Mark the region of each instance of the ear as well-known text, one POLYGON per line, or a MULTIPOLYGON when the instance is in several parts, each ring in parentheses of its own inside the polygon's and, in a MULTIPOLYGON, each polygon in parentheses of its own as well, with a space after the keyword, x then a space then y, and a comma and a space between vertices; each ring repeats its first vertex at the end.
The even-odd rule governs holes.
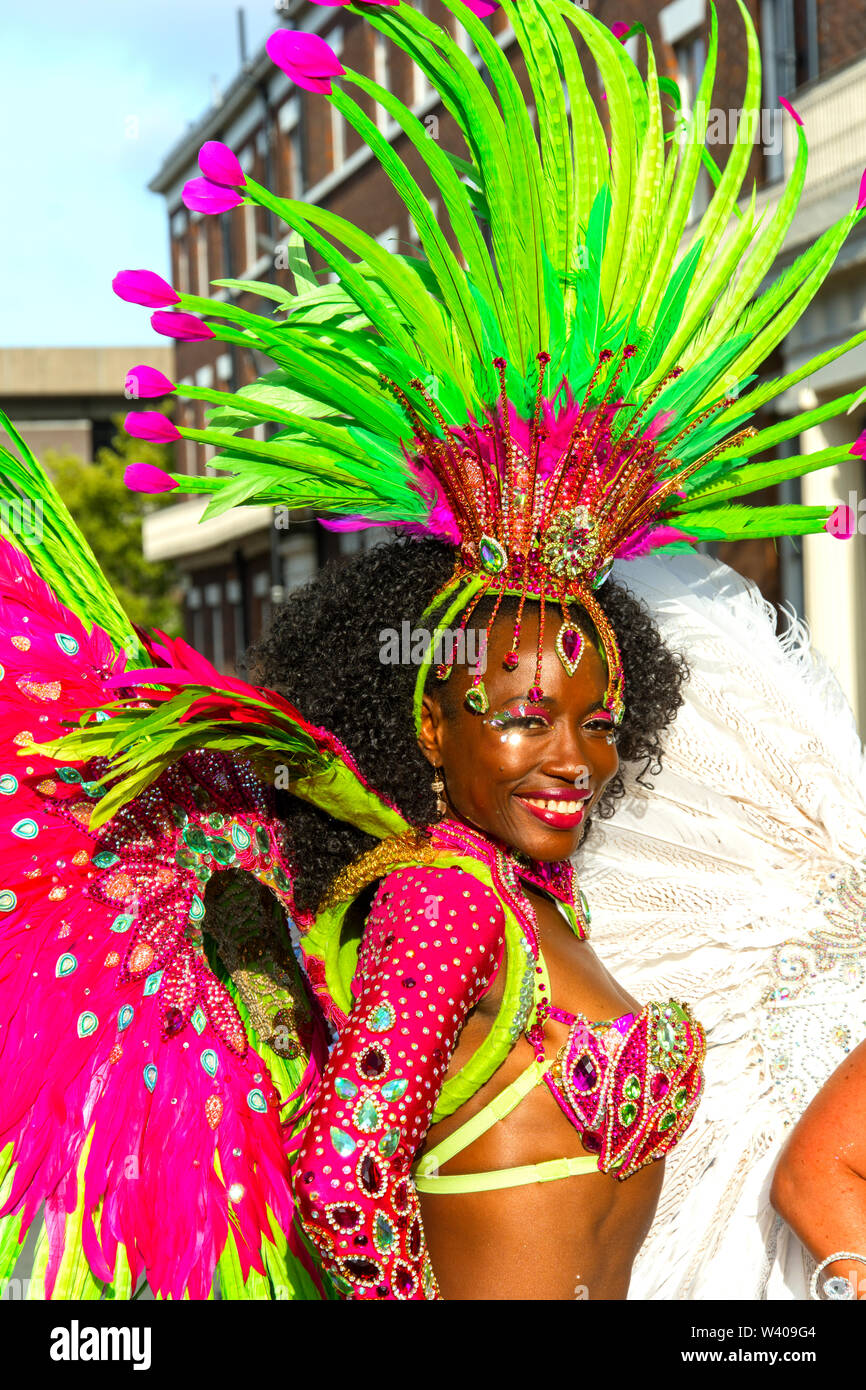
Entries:
POLYGON ((422 699, 421 714, 421 726, 417 741, 424 756, 433 767, 439 767, 443 764, 442 748, 445 720, 438 700, 434 696, 426 695, 422 699))

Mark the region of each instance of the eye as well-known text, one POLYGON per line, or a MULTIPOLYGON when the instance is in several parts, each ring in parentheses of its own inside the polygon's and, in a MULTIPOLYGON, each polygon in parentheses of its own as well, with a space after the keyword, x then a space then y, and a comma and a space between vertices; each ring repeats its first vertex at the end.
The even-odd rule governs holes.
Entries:
POLYGON ((592 732, 597 732, 609 735, 612 740, 616 739, 618 735, 618 730, 612 719, 606 716, 595 716, 586 722, 582 727, 592 732))
POLYGON ((542 707, 520 700, 512 706, 491 714, 484 722, 493 729, 548 730, 551 726, 551 720, 547 711, 542 707))

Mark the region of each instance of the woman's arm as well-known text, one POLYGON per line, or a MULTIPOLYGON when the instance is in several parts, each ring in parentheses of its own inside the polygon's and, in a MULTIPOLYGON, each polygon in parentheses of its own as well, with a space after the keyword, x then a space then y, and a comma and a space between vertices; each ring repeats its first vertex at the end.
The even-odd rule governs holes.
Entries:
POLYGON ((780 1157, 770 1193, 771 1203, 819 1263, 834 1253, 844 1251, 862 1255, 863 1261, 839 1260, 825 1268, 821 1280, 838 1275, 850 1280, 860 1299, 866 1299, 866 1041, 841 1064, 809 1106, 792 1133, 780 1157))
POLYGON ((382 883, 367 920, 353 991, 356 1002, 330 1058, 294 1170, 295 1198, 302 1222, 339 1290, 356 1299, 434 1299, 440 1297, 429 1261, 410 1166, 423 1141, 466 1015, 485 991, 501 957, 504 923, 502 908, 494 894, 470 874, 456 868, 424 867, 393 872, 382 883))

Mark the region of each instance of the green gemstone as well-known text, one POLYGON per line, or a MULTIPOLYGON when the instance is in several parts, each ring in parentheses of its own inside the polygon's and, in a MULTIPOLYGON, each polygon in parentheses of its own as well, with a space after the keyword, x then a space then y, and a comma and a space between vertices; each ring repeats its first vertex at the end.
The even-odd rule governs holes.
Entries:
POLYGON ((77 1024, 77 1030, 79 1037, 84 1038, 94 1032, 98 1025, 98 1020, 96 1015, 90 1011, 83 1011, 79 1017, 77 1024))
POLYGON ((256 826, 255 831, 256 850, 262 855, 271 853, 271 844, 270 839, 266 831, 260 826, 256 826))
POLYGON ((342 1077, 338 1077, 335 1082, 335 1090, 339 1098, 347 1100, 354 1098, 358 1092, 358 1087, 351 1081, 347 1078, 342 1077))
POLYGON ((631 1102, 627 1102, 620 1106, 618 1112, 620 1123, 626 1128, 632 1125, 637 1116, 638 1110, 637 1106, 631 1102))
POLYGON ((340 1156, 347 1157, 351 1155, 356 1149, 356 1143, 347 1133, 340 1129, 332 1126, 330 1130, 330 1135, 333 1146, 336 1151, 340 1156))
POLYGON ((406 1092, 408 1085, 408 1080, 404 1078, 394 1078, 383 1085, 380 1092, 385 1100, 395 1100, 401 1098, 406 1092))
POLYGON ((98 799, 105 795, 107 789, 95 781, 89 781, 87 782, 82 782, 82 789, 87 795, 93 799, 98 799))
POLYGON ((665 1132, 675 1124, 677 1116, 673 1111, 668 1111, 662 1118, 658 1125, 659 1132, 665 1132))
POLYGON ((125 933, 130 929, 134 917, 130 914, 118 914, 112 922, 110 930, 116 933, 125 933))
POLYGON ((171 817, 176 825, 181 828, 187 824, 189 819, 187 813, 179 806, 173 804, 170 808, 171 817))
POLYGON ((65 953, 59 957, 56 963, 55 971, 56 977, 61 978, 65 977, 71 974, 76 970, 78 962, 75 956, 70 953, 65 953))
POLYGON ((672 1051, 676 1043, 676 1035, 675 1030, 670 1023, 665 1022, 660 1025, 657 1035, 658 1041, 661 1047, 666 1051, 672 1051))
POLYGON ((613 567, 613 559, 609 558, 602 566, 591 583, 591 587, 595 589, 599 588, 605 581, 608 577, 613 567))
POLYGON ((200 865, 195 871, 196 878, 201 882, 206 883, 211 876, 211 869, 204 865, 200 865))
POLYGON ((673 1105, 676 1111, 682 1110, 688 1098, 688 1092, 686 1088, 680 1088, 675 1094, 673 1098, 673 1105))
POLYGON ((487 573, 494 574, 500 573, 507 566, 507 553, 499 541, 492 537, 483 534, 479 544, 479 558, 481 566, 487 573))
POLYGON ((225 818, 221 813, 210 813, 208 817, 208 822, 211 827, 215 829, 220 829, 224 826, 225 818))
POLYGON ((219 864, 226 866, 232 863, 236 858, 236 853, 234 848, 228 840, 216 836, 208 838, 208 846, 212 855, 219 864))
POLYGON ((240 849, 244 849, 248 848, 251 842, 251 838, 247 830, 241 825, 237 824, 233 824, 231 828, 231 834, 232 840, 236 847, 240 849))
POLYGON ((191 1016, 191 1024, 200 1036, 206 1026, 207 1020, 205 1014, 197 1005, 191 1016))
POLYGON ((253 1088, 248 1092, 247 1099, 248 1106, 256 1113, 265 1113, 267 1109, 267 1103, 263 1092, 258 1088, 253 1088))
POLYGON ((471 686, 466 693, 464 700, 465 703, 473 712, 483 714, 489 710, 489 699, 483 681, 476 686, 471 686))
POLYGON ((200 896, 195 895, 191 900, 189 912, 189 916, 192 921, 199 921, 205 916, 205 910, 203 901, 200 896))
POLYGON ((160 969, 149 974, 145 981, 143 992, 145 996, 153 995, 157 990, 162 979, 163 971, 160 969))
POLYGON ((175 852, 175 861, 180 867, 187 868, 194 868, 197 862, 196 858, 189 850, 182 848, 178 848, 175 852))
POLYGON ((102 851, 93 856, 93 863, 96 867, 103 868, 107 868, 119 862, 119 855, 110 852, 102 851))
POLYGON ((218 1060, 217 1053, 212 1049, 208 1048, 203 1051, 200 1058, 201 1064, 203 1068, 210 1077, 214 1077, 218 1067, 218 1060))
POLYGON ((354 1121, 358 1129, 365 1133, 372 1133, 381 1126, 381 1119, 377 1108, 371 1097, 365 1097, 357 1107, 354 1114, 354 1121))
POLYGON ((392 1247, 395 1236, 394 1228, 382 1213, 377 1213, 374 1221, 373 1236, 375 1247, 380 1254, 387 1253, 392 1247))
POLYGON ((393 1027, 396 1020, 395 1012, 390 1004, 384 1003, 373 1008, 368 1021, 370 1030, 379 1033, 387 1032, 393 1027))
POLYGON ((291 887, 291 882, 279 864, 275 864, 273 871, 274 880, 276 885, 281 891, 286 892, 290 891, 291 887))
POLYGON ((77 769, 70 767, 58 768, 58 775, 63 782, 72 783, 76 783, 81 781, 81 774, 77 769))
POLYGON ((401 1130, 398 1128, 390 1128, 379 1141, 378 1146, 378 1150, 383 1157, 390 1157, 396 1150, 399 1144, 401 1136, 401 1130))
POLYGON ((201 827, 196 824, 191 824, 186 826, 182 832, 182 838, 185 844, 190 848, 198 852, 204 852, 208 847, 207 837, 201 827))
POLYGON ((641 1084, 637 1075, 633 1073, 627 1079, 624 1085, 623 1092, 627 1099, 633 1101, 639 1100, 641 1096, 641 1084))
POLYGON ((7 773, 0 776, 0 794, 11 795, 18 789, 18 779, 12 774, 7 773))
POLYGON ((588 926, 591 922, 591 913, 587 899, 583 891, 579 889, 579 895, 584 917, 588 926))

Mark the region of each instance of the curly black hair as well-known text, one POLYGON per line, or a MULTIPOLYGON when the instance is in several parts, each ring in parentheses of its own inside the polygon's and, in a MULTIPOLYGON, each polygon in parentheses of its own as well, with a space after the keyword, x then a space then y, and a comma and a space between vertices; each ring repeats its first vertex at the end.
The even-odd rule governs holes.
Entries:
MULTIPOLYGON (((268 631, 247 656, 256 683, 273 688, 299 707, 309 721, 326 726, 349 748, 365 778, 397 805, 409 823, 424 827, 437 819, 430 766, 418 746, 412 712, 417 665, 382 662, 382 630, 400 630, 404 620, 414 624, 454 571, 454 548, 442 542, 397 537, 355 556, 326 566, 310 583, 292 593, 276 613, 268 631)), ((689 673, 685 659, 667 649, 646 606, 611 578, 595 594, 616 632, 625 674, 626 707, 617 742, 621 764, 643 763, 637 777, 661 771, 661 735, 683 702, 681 688, 689 673)), ((296 901, 303 910, 315 910, 336 874, 375 842, 374 838, 281 791, 277 807, 287 826, 294 869, 296 901)), ((620 772, 608 784, 595 810, 603 818, 609 818, 626 789, 620 772)), ((483 625, 490 610, 480 603, 469 625, 483 625)), ((592 634, 590 620, 577 609, 572 615, 592 634)), ((452 682, 437 688, 440 697, 452 682)), ((499 612, 513 608, 506 600, 499 612)))

